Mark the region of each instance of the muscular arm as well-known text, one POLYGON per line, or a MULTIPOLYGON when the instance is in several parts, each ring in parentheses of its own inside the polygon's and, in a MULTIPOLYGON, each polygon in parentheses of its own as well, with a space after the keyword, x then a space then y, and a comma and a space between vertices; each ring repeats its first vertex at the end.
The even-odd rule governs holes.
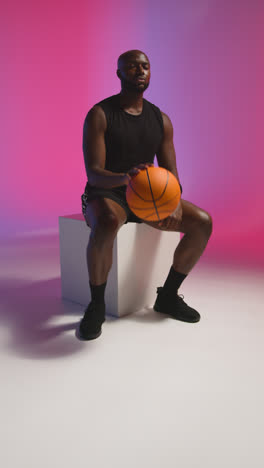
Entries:
POLYGON ((176 155, 173 140, 173 127, 170 119, 166 114, 162 112, 162 116, 164 125, 164 133, 162 142, 156 155, 159 166, 169 170, 174 174, 180 184, 180 182, 176 164, 176 155))
POLYGON ((90 185, 93 186, 105 188, 109 188, 128 184, 129 180, 129 176, 125 174, 114 173, 105 169, 106 150, 104 137, 107 125, 106 118, 103 109, 99 106, 94 106, 88 113, 85 120, 83 130, 83 150, 85 166, 88 179, 90 185))

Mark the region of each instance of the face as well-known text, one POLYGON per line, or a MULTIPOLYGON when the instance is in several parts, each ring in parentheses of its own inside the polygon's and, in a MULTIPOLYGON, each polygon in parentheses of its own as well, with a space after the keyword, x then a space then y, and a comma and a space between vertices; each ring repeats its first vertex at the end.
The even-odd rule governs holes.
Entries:
POLYGON ((121 82, 122 89, 135 92, 142 93, 148 88, 150 80, 150 64, 148 59, 145 54, 141 53, 134 53, 125 58, 120 65, 119 69, 117 71, 117 76, 120 78, 121 82))

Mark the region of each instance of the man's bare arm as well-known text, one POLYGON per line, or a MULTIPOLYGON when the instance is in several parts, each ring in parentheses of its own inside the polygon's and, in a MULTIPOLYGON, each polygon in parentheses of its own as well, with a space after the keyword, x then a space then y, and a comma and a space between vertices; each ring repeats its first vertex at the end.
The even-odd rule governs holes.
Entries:
POLYGON ((180 182, 176 162, 176 156, 173 139, 173 127, 170 119, 166 114, 162 112, 162 116, 164 125, 164 133, 162 142, 156 155, 159 166, 167 169, 174 174, 180 184, 180 182))
POLYGON ((107 126, 106 118, 103 109, 99 106, 94 106, 88 113, 85 120, 83 130, 83 150, 85 166, 89 184, 92 186, 104 188, 110 188, 123 185, 128 185, 130 178, 129 174, 117 173, 105 170, 105 164, 106 152, 104 136, 107 126))

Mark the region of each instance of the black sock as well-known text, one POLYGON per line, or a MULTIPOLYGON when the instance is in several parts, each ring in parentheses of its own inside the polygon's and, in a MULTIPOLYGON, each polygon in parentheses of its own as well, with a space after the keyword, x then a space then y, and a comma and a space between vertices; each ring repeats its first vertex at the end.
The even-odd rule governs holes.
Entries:
POLYGON ((106 282, 100 285, 92 285, 91 282, 89 282, 91 291, 91 300, 95 303, 99 304, 104 303, 104 297, 106 285, 107 284, 106 282))
POLYGON ((176 271, 172 266, 163 287, 165 291, 169 293, 168 294, 177 292, 180 286, 184 280, 187 276, 187 275, 176 271))

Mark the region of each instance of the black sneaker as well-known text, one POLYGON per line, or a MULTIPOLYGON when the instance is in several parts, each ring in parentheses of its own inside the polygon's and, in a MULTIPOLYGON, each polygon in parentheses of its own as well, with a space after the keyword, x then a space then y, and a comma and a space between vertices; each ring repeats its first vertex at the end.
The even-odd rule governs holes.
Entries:
POLYGON ((177 294, 174 295, 173 298, 169 298, 167 294, 163 291, 163 287, 157 287, 157 298, 153 308, 156 311, 165 314, 167 314, 176 319, 187 322, 192 322, 192 323, 200 321, 200 314, 194 309, 188 306, 183 300, 184 296, 181 297, 177 294))
POLYGON ((90 340, 98 338, 102 332, 101 328, 102 324, 105 320, 105 303, 100 304, 96 304, 92 302, 87 306, 84 315, 80 323, 79 330, 79 338, 86 340, 90 340))

